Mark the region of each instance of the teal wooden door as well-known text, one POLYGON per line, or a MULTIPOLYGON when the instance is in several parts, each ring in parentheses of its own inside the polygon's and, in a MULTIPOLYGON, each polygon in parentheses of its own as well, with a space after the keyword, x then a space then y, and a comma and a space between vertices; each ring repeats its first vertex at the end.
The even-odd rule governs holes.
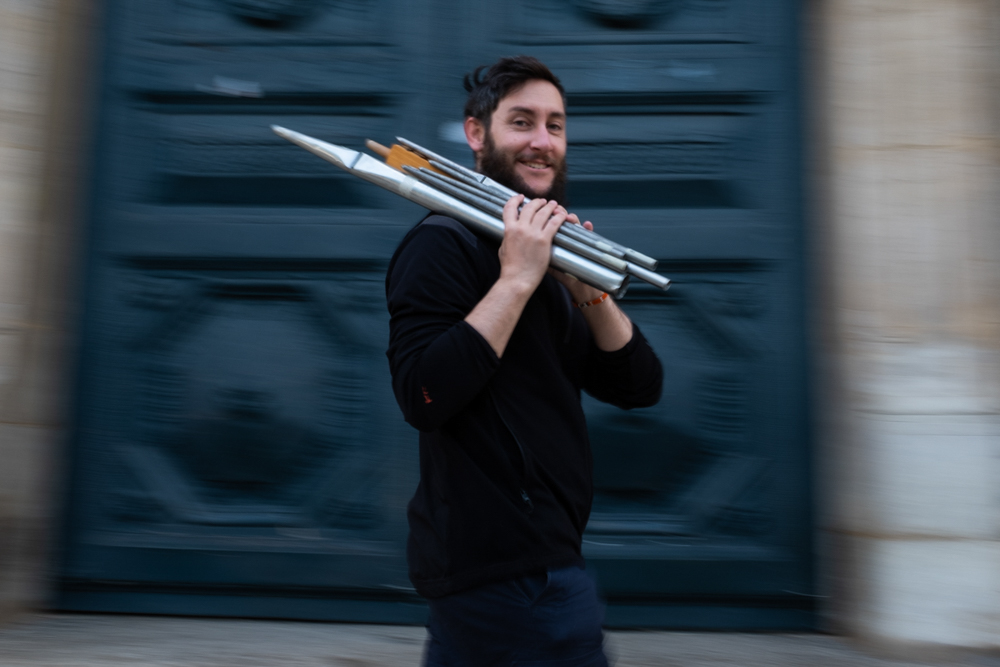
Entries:
POLYGON ((811 568, 798 103, 796 3, 786 0, 653 0, 625 3, 596 0, 515 0, 456 3, 377 0, 111 0, 107 3, 105 53, 66 537, 58 604, 64 609, 410 622, 421 622, 425 610, 406 579, 404 506, 416 484, 416 433, 403 423, 391 395, 385 357, 387 325, 382 285, 387 259, 422 210, 332 167, 269 133, 272 122, 356 149, 369 137, 387 143, 398 133, 468 164, 470 155, 461 139, 462 73, 502 55, 530 52, 563 78, 569 97, 570 204, 608 236, 656 257, 676 285, 667 293, 633 286, 623 305, 651 339, 667 370, 664 397, 657 407, 624 413, 586 399, 595 452, 596 496, 584 550, 608 599, 610 624, 678 627, 805 628, 812 624, 811 568))

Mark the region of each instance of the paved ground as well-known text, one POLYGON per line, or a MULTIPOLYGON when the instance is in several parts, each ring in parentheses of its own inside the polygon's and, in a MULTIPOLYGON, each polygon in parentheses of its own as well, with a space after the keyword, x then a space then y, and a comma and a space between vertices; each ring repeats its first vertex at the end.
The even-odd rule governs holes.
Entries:
MULTIPOLYGON (((425 630, 416 627, 99 615, 45 615, 0 628, 0 666, 5 667, 324 667, 398 667, 418 665, 425 630)), ((915 663, 879 659, 859 653, 840 639, 819 635, 647 632, 611 632, 608 637, 608 652, 620 667, 904 667, 915 663)), ((970 656, 965 660, 919 664, 983 666, 1000 664, 996 659, 970 656)))

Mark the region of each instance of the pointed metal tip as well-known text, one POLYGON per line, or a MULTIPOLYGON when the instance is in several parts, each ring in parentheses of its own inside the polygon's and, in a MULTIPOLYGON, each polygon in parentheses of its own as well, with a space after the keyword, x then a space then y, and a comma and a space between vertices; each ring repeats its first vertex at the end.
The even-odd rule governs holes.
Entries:
POLYGON ((341 146, 329 143, 295 131, 272 124, 271 129, 281 137, 306 149, 334 164, 349 171, 361 156, 360 152, 341 146))

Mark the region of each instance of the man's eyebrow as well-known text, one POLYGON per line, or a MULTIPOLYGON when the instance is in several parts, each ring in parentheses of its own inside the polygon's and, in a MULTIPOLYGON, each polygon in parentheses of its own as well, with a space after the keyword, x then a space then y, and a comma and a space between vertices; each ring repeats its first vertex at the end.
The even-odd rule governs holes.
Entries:
MULTIPOLYGON (((508 109, 508 113, 524 113, 532 115, 536 114, 536 110, 526 107, 515 106, 508 109)), ((555 112, 549 115, 549 117, 553 117, 561 119, 566 117, 565 113, 559 112, 555 112)))

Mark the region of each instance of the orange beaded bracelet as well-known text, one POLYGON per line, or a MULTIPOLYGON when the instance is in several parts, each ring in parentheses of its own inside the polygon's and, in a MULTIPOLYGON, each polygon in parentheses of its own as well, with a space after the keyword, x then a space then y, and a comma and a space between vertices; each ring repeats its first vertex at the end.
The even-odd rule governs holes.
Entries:
POLYGON ((582 303, 575 303, 573 304, 579 308, 583 308, 597 305, 603 302, 609 298, 609 294, 605 292, 598 297, 590 301, 582 303))

